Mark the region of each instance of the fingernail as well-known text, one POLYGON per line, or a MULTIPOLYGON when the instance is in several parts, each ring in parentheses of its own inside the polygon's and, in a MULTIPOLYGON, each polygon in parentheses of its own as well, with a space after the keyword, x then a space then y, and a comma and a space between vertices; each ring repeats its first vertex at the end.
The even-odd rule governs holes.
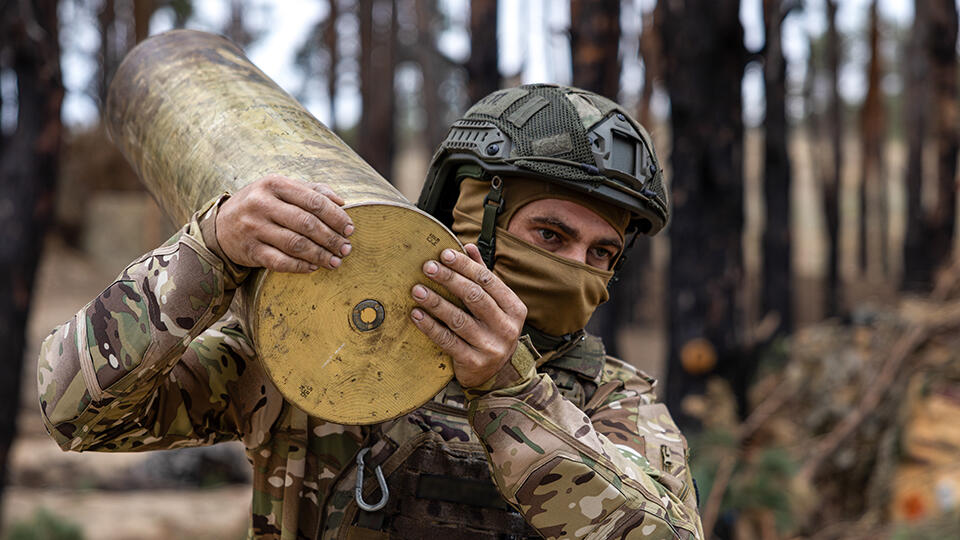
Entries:
POLYGON ((413 296, 418 299, 422 300, 426 298, 427 294, 426 288, 418 284, 413 287, 413 296))
POLYGON ((347 243, 343 245, 342 245, 340 250, 341 254, 341 255, 345 256, 349 254, 350 253, 352 249, 352 245, 348 243, 347 243))
POLYGON ((349 225, 346 225, 343 232, 344 236, 350 236, 354 231, 354 226, 351 224, 347 224, 349 225))
POLYGON ((438 265, 433 261, 429 261, 425 264, 424 269, 424 271, 428 274, 435 274, 438 270, 438 265))
POLYGON ((423 314, 420 310, 416 309, 415 309, 411 312, 411 317, 415 320, 420 322, 423 318, 423 314))
POLYGON ((441 254, 442 261, 449 263, 454 261, 455 257, 455 253, 450 249, 445 249, 441 254))
POLYGON ((335 268, 339 267, 342 261, 340 257, 333 256, 330 261, 330 265, 334 268, 335 268))

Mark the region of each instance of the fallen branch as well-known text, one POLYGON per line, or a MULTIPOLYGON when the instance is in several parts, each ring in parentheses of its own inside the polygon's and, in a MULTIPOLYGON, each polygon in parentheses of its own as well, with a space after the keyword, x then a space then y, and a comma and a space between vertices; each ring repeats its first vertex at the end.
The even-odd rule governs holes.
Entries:
POLYGON ((839 447, 875 410, 896 380, 904 361, 934 333, 960 325, 960 303, 956 302, 939 311, 937 315, 925 323, 916 324, 909 328, 906 334, 896 341, 883 363, 880 371, 855 409, 848 414, 844 419, 819 441, 800 469, 799 478, 806 483, 811 482, 828 457, 833 455, 839 447))

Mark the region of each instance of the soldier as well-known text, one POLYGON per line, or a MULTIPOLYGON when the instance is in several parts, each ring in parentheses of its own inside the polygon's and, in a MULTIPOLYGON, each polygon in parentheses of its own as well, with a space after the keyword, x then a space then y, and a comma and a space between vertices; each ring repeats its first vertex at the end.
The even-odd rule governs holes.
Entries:
POLYGON ((254 468, 251 537, 262 538, 574 538, 703 538, 685 442, 663 404, 655 403, 653 379, 604 353, 602 342, 582 330, 595 308, 608 298, 607 286, 637 235, 658 233, 669 217, 662 172, 646 131, 613 101, 575 88, 534 85, 498 91, 481 100, 454 124, 432 161, 418 205, 448 225, 466 245, 463 253, 447 250, 423 264, 424 277, 445 287, 467 307, 461 310, 422 285, 413 286, 411 322, 452 356, 456 379, 423 408, 376 426, 339 426, 312 417, 285 401, 267 377, 229 304, 253 266, 288 272, 335 271, 350 253, 353 226, 338 196, 326 187, 272 175, 207 203, 168 243, 131 263, 113 284, 47 338, 40 353, 38 378, 43 422, 63 450, 134 451, 210 444, 241 439, 254 468))

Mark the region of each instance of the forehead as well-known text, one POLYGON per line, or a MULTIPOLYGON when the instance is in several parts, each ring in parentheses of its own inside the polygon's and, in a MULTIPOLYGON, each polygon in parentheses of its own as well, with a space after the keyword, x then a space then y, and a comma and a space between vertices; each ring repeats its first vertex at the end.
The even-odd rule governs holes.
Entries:
POLYGON ((552 198, 533 200, 518 209, 511 220, 532 221, 543 219, 559 220, 568 226, 577 230, 582 234, 587 234, 601 236, 619 236, 615 228, 593 210, 569 200, 552 198))

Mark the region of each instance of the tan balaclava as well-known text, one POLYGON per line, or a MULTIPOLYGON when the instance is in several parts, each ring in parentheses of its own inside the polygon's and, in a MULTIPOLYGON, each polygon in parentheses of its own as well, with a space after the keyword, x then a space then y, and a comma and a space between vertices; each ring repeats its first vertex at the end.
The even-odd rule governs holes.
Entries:
MULTIPOLYGON (((496 247, 493 270, 520 298, 528 307, 527 324, 549 335, 561 336, 583 329, 596 307, 608 299, 607 285, 613 273, 561 257, 527 242, 506 230, 511 219, 518 209, 533 201, 541 199, 558 199, 572 201, 591 210, 613 226, 622 241, 630 218, 628 211, 551 183, 521 178, 508 178, 503 181, 503 210, 497 218, 495 235, 496 247)), ((483 211, 483 200, 490 190, 490 182, 467 177, 462 180, 459 198, 453 211, 453 230, 461 241, 475 243, 480 235, 483 211)))

